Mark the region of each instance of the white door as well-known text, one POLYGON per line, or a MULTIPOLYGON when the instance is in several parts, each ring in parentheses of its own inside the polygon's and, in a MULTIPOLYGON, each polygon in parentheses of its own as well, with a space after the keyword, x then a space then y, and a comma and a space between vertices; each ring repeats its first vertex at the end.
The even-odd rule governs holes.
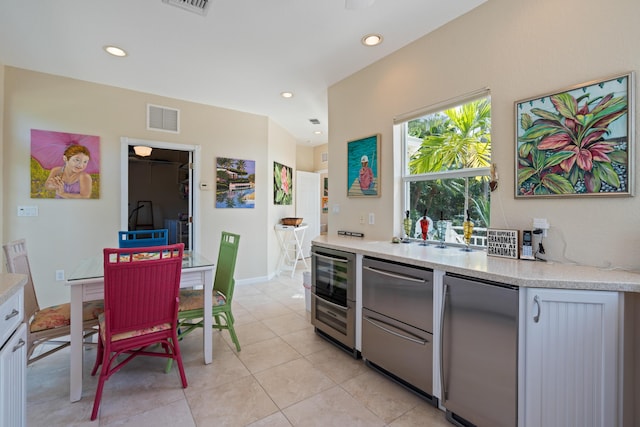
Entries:
POLYGON ((303 218, 303 223, 309 224, 305 233, 302 245, 302 251, 305 258, 310 257, 311 241, 320 234, 321 210, 320 174, 311 172, 296 171, 296 185, 295 189, 296 205, 296 217, 303 218))

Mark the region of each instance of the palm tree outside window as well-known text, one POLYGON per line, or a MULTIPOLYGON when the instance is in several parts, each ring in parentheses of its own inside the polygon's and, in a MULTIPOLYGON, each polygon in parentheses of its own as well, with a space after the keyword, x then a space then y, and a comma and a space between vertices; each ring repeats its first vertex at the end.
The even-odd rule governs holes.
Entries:
MULTIPOLYGON (((442 218, 447 221, 445 240, 449 244, 462 244, 463 223, 468 213, 475 226, 472 241, 473 246, 486 246, 486 229, 489 225, 490 211, 490 191, 489 187, 491 159, 491 102, 487 91, 483 91, 481 96, 463 98, 442 107, 425 108, 421 113, 396 124, 401 127, 403 158, 403 212, 408 211, 413 224, 418 224, 425 212, 434 223, 442 218)), ((428 240, 439 240, 438 229, 430 226, 428 240)), ((421 238, 419 226, 414 228, 410 238, 421 238)))

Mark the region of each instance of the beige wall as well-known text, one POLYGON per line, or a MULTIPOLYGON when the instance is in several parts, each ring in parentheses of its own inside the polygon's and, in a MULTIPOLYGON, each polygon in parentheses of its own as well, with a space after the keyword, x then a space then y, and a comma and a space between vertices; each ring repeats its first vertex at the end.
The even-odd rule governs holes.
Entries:
MULTIPOLYGON (((268 181, 270 183, 269 202, 272 207, 269 212, 269 217, 267 223, 268 232, 270 237, 268 243, 267 260, 256 259, 256 262, 268 262, 268 265, 274 269, 277 267, 277 263, 280 253, 280 251, 274 226, 280 222, 282 217, 295 217, 295 181, 294 184, 294 198, 291 205, 273 205, 273 162, 276 161, 280 163, 293 168, 293 175, 292 179, 295 179, 296 146, 295 141, 286 131, 271 120, 268 133, 271 148, 268 155, 269 174, 268 181)), ((260 258, 265 259, 265 252, 259 254, 260 258)))
MULTIPOLYGON (((594 0, 542 0, 533 2, 520 0, 491 0, 460 18, 329 88, 329 174, 331 178, 330 212, 338 204, 341 212, 329 214, 329 235, 340 229, 364 232, 367 237, 386 240, 399 233, 402 213, 396 165, 400 159, 393 143, 393 117, 486 87, 491 89, 493 160, 497 165, 500 179, 499 189, 492 193, 491 226, 495 228, 531 229, 532 218, 547 218, 551 226, 545 245, 549 258, 562 262, 639 269, 640 262, 640 197, 514 200, 514 102, 592 80, 640 69, 640 58, 638 54, 640 2, 633 0, 615 0, 605 3, 594 0), (346 141, 381 133, 381 198, 351 199, 346 197, 346 141), (376 213, 376 226, 358 224, 358 215, 370 212, 376 213)), ((633 135, 638 144, 638 131, 633 135)))
POLYGON ((328 168, 328 144, 324 144, 314 147, 313 151, 314 171, 326 171, 328 168), (327 160, 325 161, 322 160, 322 154, 327 152, 327 160))
POLYGON ((4 103, 2 166, 2 241, 27 238, 34 278, 41 304, 47 305, 70 300, 64 282, 54 282, 55 270, 63 269, 69 274, 83 257, 99 254, 102 247, 116 245, 120 221, 120 138, 124 136, 146 140, 197 145, 201 147, 201 181, 215 184, 215 157, 224 157, 256 160, 256 198, 255 209, 215 209, 215 191, 200 191, 200 212, 195 213, 201 217, 200 252, 214 261, 217 257, 220 232, 224 230, 240 234, 242 238, 236 273, 237 280, 253 280, 268 277, 274 273, 278 252, 272 227, 288 208, 293 213, 293 206, 282 208, 273 206, 272 162, 277 161, 295 167, 295 139, 266 117, 172 99, 9 67, 0 68, 3 75, 4 103), (31 128, 97 135, 101 138, 101 190, 99 200, 72 200, 30 199, 30 132, 31 128), (181 133, 176 134, 146 130, 146 103, 178 108, 181 112, 181 133), (16 217, 17 205, 36 205, 39 209, 39 217, 16 217))
POLYGON ((312 147, 308 146, 298 146, 296 150, 296 164, 297 170, 311 172, 319 172, 326 171, 328 167, 328 161, 323 162, 321 156, 323 152, 328 152, 328 143, 312 147))
POLYGON ((314 163, 314 148, 309 146, 299 146, 296 151, 296 164, 297 170, 309 172, 315 172, 314 163))

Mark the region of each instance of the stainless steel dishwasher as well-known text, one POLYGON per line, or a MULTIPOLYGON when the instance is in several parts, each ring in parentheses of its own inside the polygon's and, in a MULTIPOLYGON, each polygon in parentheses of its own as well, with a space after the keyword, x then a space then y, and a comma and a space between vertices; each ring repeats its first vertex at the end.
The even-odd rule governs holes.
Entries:
POLYGON ((362 284, 363 289, 362 336, 362 355, 369 366, 385 374, 435 404, 438 400, 433 397, 433 377, 432 373, 433 355, 433 272, 429 270, 403 264, 365 257, 363 261, 362 284))
POLYGON ((458 426, 499 427, 515 427, 517 423, 518 293, 518 287, 453 275, 448 273, 444 278, 444 290, 441 328, 441 373, 442 391, 441 402, 447 410, 447 419, 458 426))

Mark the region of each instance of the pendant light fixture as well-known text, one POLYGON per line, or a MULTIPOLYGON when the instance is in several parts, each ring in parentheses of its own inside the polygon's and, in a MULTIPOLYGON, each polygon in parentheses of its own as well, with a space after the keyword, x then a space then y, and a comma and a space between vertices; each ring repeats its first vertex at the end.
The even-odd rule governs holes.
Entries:
POLYGON ((134 146, 133 148, 136 155, 143 157, 151 156, 150 155, 152 151, 152 148, 147 146, 134 146))

